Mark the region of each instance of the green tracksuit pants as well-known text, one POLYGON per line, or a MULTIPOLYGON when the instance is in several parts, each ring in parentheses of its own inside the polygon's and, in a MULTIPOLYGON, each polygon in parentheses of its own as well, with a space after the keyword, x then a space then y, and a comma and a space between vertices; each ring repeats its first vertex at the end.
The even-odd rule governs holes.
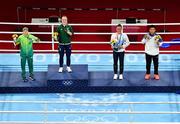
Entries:
POLYGON ((30 75, 29 76, 33 77, 34 76, 33 73, 33 56, 21 56, 21 64, 22 74, 22 78, 25 79, 26 77, 26 61, 28 63, 29 73, 30 75))

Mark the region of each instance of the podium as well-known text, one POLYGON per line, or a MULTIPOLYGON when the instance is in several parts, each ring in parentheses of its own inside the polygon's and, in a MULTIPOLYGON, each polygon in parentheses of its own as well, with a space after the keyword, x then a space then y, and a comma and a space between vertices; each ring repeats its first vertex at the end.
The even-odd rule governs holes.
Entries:
POLYGON ((21 78, 21 72, 0 72, 0 93, 175 93, 180 91, 180 75, 179 77, 180 72, 179 70, 171 71, 159 71, 161 77, 163 77, 159 80, 154 80, 153 77, 149 80, 144 80, 144 71, 124 71, 124 80, 113 80, 113 71, 88 71, 88 65, 72 65, 71 67, 73 71, 71 74, 65 71, 62 73, 58 73, 59 67, 58 65, 48 65, 48 72, 35 72, 34 74, 37 81, 31 81, 24 83, 21 78))
MULTIPOLYGON (((62 88, 67 87, 87 87, 88 85, 88 78, 89 80, 88 73, 88 65, 73 65, 71 66, 72 70, 71 74, 66 71, 61 72, 63 73, 59 73, 59 71, 58 73, 59 67, 58 65, 50 65, 48 66, 47 79, 47 86, 50 88, 56 88, 54 89, 58 88, 58 89, 62 87, 62 88)), ((64 69, 65 71, 66 67, 64 67, 64 69)))

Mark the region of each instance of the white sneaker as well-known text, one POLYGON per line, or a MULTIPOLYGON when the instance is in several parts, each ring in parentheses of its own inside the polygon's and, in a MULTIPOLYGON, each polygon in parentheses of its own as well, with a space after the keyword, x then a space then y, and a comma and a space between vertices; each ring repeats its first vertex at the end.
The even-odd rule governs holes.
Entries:
POLYGON ((61 73, 63 72, 63 67, 60 67, 58 72, 61 73))
POLYGON ((72 72, 72 69, 70 67, 68 67, 66 68, 67 72, 70 72, 68 73, 72 72))
POLYGON ((118 75, 116 74, 115 73, 113 79, 116 80, 118 79, 118 75))
POLYGON ((123 75, 121 73, 119 76, 120 81, 121 80, 123 80, 123 75))

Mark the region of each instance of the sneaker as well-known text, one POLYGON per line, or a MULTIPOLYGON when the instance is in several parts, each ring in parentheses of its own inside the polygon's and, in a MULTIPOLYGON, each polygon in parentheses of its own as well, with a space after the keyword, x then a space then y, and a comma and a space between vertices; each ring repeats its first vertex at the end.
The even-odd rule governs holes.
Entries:
POLYGON ((28 79, 24 78, 26 79, 23 79, 24 84, 25 83, 28 82, 28 79))
POLYGON ((29 79, 32 81, 36 81, 36 79, 34 77, 30 76, 29 75, 29 79))
POLYGON ((68 73, 72 72, 72 71, 70 67, 68 67, 66 68, 67 72, 70 72, 68 73))
POLYGON ((123 80, 123 75, 121 73, 119 76, 120 81, 121 80, 123 80))
POLYGON ((116 80, 118 79, 118 75, 116 74, 115 73, 113 79, 116 80))
POLYGON ((61 73, 63 72, 63 67, 60 67, 58 72, 61 73))
POLYGON ((151 77, 150 74, 146 74, 145 76, 145 80, 150 80, 151 77))
POLYGON ((159 80, 160 78, 158 74, 154 74, 154 78, 155 80, 159 80))

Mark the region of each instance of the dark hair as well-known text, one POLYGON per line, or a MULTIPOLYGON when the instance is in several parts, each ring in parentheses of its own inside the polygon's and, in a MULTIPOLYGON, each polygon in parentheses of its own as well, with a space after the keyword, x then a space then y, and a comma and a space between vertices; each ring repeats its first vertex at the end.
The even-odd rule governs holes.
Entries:
POLYGON ((155 28, 156 30, 156 26, 155 25, 151 25, 150 24, 149 29, 151 28, 155 28))
POLYGON ((119 24, 115 27, 123 27, 121 26, 123 25, 119 24))

